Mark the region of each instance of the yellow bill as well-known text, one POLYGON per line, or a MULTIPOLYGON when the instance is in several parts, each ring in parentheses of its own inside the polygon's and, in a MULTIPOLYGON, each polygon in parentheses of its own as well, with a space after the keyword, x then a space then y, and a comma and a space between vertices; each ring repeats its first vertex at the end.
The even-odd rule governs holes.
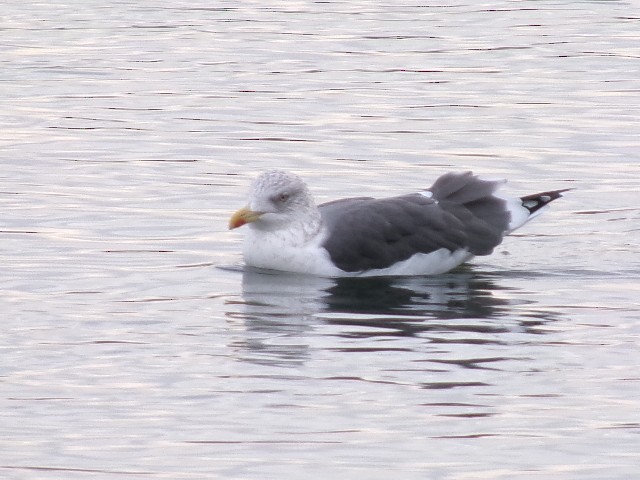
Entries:
POLYGON ((255 221, 259 219, 262 214, 262 212, 253 211, 246 207, 244 207, 235 212, 231 217, 229 223, 229 229, 234 229, 255 221))

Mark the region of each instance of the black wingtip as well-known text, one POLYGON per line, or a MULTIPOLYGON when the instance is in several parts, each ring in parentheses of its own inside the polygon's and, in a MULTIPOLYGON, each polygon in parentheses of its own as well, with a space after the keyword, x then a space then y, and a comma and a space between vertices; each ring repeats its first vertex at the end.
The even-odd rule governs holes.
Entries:
POLYGON ((573 189, 571 188, 564 189, 544 192, 528 195, 521 198, 523 206, 528 209, 531 214, 536 212, 549 203, 563 196, 562 194, 568 191, 573 189))

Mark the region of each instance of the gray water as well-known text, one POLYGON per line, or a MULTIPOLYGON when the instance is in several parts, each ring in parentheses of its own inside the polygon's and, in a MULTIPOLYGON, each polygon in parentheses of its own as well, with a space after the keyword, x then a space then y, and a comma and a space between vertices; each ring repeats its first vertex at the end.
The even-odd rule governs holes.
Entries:
POLYGON ((0 46, 0 318, 0 477, 8 479, 281 479, 285 478, 406 479, 636 479, 640 461, 640 208, 640 5, 626 1, 351 2, 155 2, 77 1, 40 3, 3 1, 0 46), (248 184, 259 171, 272 167, 291 169, 305 177, 319 202, 350 195, 391 195, 423 188, 445 171, 472 170, 484 176, 509 178, 507 190, 518 195, 571 186, 574 190, 541 217, 507 239, 494 253, 446 275, 421 278, 337 280, 242 270, 240 253, 242 230, 227 232, 228 215, 243 204, 248 184))

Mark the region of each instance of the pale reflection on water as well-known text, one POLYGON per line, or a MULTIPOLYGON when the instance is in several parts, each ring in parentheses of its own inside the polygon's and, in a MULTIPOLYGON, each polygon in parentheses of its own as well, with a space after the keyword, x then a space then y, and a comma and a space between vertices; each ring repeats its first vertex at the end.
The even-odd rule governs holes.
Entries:
POLYGON ((381 316, 422 316, 426 319, 441 318, 489 318, 500 315, 500 308, 508 303, 490 293, 498 287, 487 277, 474 273, 452 273, 431 277, 326 278, 246 268, 243 274, 243 297, 247 303, 247 315, 252 316, 267 314, 271 310, 276 314, 286 317, 324 312, 381 316))
MULTIPOLYGON (((521 333, 532 334, 544 333, 543 325, 556 320, 557 315, 549 312, 536 312, 532 305, 523 313, 515 314, 512 306, 520 302, 500 295, 501 290, 508 292, 513 289, 492 281, 491 275, 476 271, 471 267, 462 266, 453 273, 430 277, 325 278, 263 270, 246 267, 242 274, 242 314, 234 313, 233 317, 242 319, 247 329, 247 338, 234 344, 238 348, 246 349, 245 360, 284 365, 291 362, 303 362, 307 355, 309 346, 299 343, 272 343, 273 335, 301 339, 320 323, 336 327, 334 334, 347 339, 373 339, 419 337, 431 343, 446 343, 450 341, 472 345, 509 343, 499 335, 516 330, 521 333), (459 339, 447 340, 449 334, 463 334, 459 339), (511 317, 509 322, 503 322, 501 317, 511 317)), ((367 347, 370 352, 389 350, 388 346, 367 347)), ((459 359, 459 364, 465 364, 465 359, 459 359)))

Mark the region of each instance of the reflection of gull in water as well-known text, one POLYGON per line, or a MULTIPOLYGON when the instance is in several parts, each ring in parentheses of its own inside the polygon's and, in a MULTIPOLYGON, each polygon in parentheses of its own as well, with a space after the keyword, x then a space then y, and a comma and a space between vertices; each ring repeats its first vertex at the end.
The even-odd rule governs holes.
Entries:
POLYGON ((243 274, 243 314, 230 314, 242 319, 246 329, 245 337, 233 343, 238 348, 240 357, 254 363, 281 364, 291 365, 301 362, 306 356, 308 345, 301 343, 299 339, 313 328, 312 316, 323 309, 322 297, 325 295, 324 291, 334 283, 332 279, 294 274, 286 274, 270 271, 246 268, 243 274))
POLYGON ((346 278, 334 279, 246 268, 243 274, 243 313, 233 315, 242 319, 246 329, 246 337, 236 343, 254 362, 287 363, 303 361, 309 347, 302 337, 310 335, 320 325, 334 325, 354 335, 354 327, 362 330, 364 336, 414 336, 429 332, 457 333, 472 343, 500 343, 496 335, 513 329, 495 320, 513 314, 511 301, 498 294, 508 288, 496 284, 486 275, 466 269, 436 277, 406 277, 346 278))
POLYGON ((246 266, 242 281, 243 297, 247 306, 246 312, 250 316, 266 316, 300 317, 316 313, 324 309, 323 297, 327 295, 326 290, 332 287, 335 283, 334 279, 297 274, 255 269, 246 266))
POLYGON ((395 277, 339 278, 333 279, 247 268, 243 274, 243 295, 249 317, 273 316, 292 317, 311 315, 324 317, 329 314, 345 314, 387 316, 417 316, 424 319, 433 318, 489 318, 500 315, 500 311, 507 303, 503 300, 494 296, 491 292, 501 289, 484 276, 466 272, 445 274, 437 277, 395 277))

